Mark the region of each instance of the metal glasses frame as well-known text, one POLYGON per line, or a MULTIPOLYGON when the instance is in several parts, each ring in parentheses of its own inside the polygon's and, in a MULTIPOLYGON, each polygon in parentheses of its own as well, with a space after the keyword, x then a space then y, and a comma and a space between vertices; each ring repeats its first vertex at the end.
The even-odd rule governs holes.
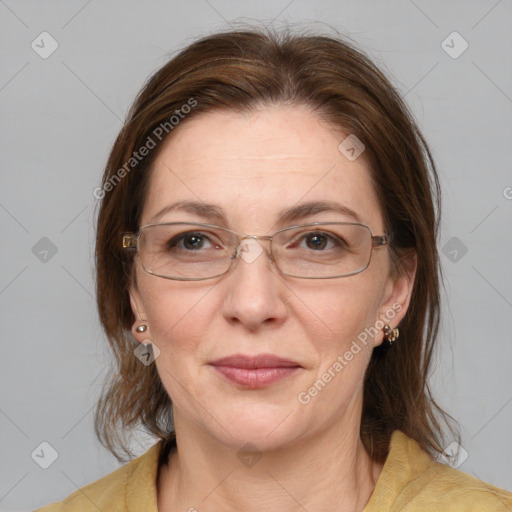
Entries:
POLYGON ((360 223, 342 222, 319 222, 295 225, 280 229, 272 235, 255 235, 238 233, 230 229, 215 225, 205 223, 189 222, 168 222, 164 223, 147 224, 141 227, 137 233, 124 233, 122 239, 122 245, 123 249, 131 251, 137 251, 139 247, 139 239, 141 234, 147 229, 155 226, 184 224, 202 227, 215 228, 235 235, 238 239, 238 243, 231 257, 231 263, 226 271, 210 277, 202 278, 194 278, 172 277, 166 276, 152 272, 142 265, 145 271, 152 275, 166 279, 185 281, 193 281, 213 279, 227 274, 232 268, 240 253, 239 249, 243 241, 247 239, 260 240, 268 240, 270 243, 270 253, 267 254, 278 270, 284 275, 291 277, 303 279, 331 279, 345 277, 358 274, 368 268, 374 248, 382 247, 389 244, 391 240, 391 234, 374 235, 368 226, 360 223), (366 265, 360 269, 350 273, 333 276, 309 277, 299 276, 283 272, 275 260, 272 250, 272 240, 278 234, 288 230, 306 227, 313 227, 319 225, 352 225, 364 227, 370 233, 372 242, 370 256, 366 265))

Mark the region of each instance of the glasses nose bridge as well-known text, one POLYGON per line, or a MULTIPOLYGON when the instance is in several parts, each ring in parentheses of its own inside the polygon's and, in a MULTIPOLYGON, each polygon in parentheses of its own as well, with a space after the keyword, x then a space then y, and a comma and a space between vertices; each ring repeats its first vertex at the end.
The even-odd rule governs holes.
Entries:
POLYGON ((272 246, 273 236, 269 235, 260 235, 242 234, 233 232, 237 238, 237 245, 234 252, 233 259, 237 259, 240 255, 241 249, 245 240, 253 240, 257 242, 259 240, 265 240, 269 242, 269 251, 267 251, 267 254, 272 261, 274 261, 274 256, 272 250, 272 246))

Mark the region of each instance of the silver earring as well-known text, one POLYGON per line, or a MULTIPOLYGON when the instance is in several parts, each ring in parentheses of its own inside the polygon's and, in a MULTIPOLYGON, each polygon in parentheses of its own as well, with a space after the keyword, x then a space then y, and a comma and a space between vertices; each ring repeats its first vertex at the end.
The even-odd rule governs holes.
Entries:
POLYGON ((148 326, 144 324, 142 325, 141 325, 136 328, 136 332, 138 333, 142 333, 148 330, 148 326))

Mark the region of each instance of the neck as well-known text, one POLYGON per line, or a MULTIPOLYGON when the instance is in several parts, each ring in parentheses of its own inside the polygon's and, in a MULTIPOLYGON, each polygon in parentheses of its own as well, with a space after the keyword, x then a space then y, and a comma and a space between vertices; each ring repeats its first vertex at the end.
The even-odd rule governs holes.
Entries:
POLYGON ((214 440, 194 425, 178 415, 174 417, 177 436, 177 450, 170 452, 168 464, 160 469, 158 484, 158 510, 169 512, 177 510, 218 511, 248 511, 282 512, 301 509, 310 510, 342 510, 352 512, 361 512, 371 496, 382 467, 368 456, 359 437, 359 425, 349 428, 327 429, 323 432, 280 448, 255 454, 255 459, 238 458, 234 448, 214 440))

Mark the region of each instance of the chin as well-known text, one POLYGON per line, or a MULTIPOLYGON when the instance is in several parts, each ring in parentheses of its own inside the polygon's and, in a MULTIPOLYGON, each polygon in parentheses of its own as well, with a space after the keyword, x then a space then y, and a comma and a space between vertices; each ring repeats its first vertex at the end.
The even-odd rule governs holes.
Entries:
POLYGON ((294 415, 291 407, 272 407, 266 406, 241 407, 236 413, 226 411, 221 423, 226 429, 216 429, 216 433, 221 437, 221 441, 237 450, 249 443, 254 444, 259 451, 266 451, 276 449, 291 442, 297 435, 297 425, 294 425, 294 415))

